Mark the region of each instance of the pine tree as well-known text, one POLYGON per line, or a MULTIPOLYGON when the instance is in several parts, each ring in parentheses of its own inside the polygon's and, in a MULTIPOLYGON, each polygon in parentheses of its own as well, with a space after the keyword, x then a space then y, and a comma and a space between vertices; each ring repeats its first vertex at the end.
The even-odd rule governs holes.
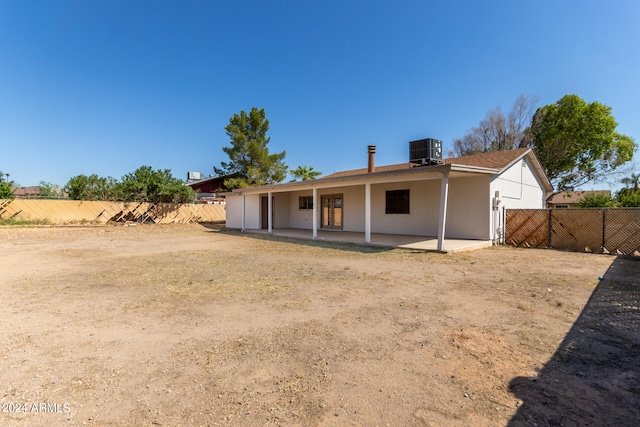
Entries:
POLYGON ((221 168, 214 167, 215 173, 221 176, 231 176, 225 180, 224 185, 228 190, 277 183, 282 181, 286 178, 287 167, 284 161, 286 152, 271 154, 267 147, 270 139, 266 134, 270 127, 264 110, 253 107, 248 115, 244 110, 230 118, 230 123, 225 127, 226 133, 231 138, 231 146, 221 148, 229 156, 230 162, 221 162, 221 168))

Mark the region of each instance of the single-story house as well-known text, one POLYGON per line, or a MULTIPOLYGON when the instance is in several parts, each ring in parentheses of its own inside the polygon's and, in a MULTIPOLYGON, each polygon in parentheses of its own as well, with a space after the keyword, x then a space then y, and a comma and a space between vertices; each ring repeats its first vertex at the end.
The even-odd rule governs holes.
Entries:
POLYGON ((577 208, 579 203, 587 196, 604 196, 611 199, 611 190, 589 190, 587 191, 564 191, 555 193, 548 197, 547 202, 547 208, 577 208))
POLYGON ((245 230, 303 229, 311 231, 311 238, 317 238, 319 230, 346 231, 364 233, 364 243, 371 243, 371 233, 382 234, 437 237, 437 250, 444 251, 445 239, 465 239, 497 242, 502 234, 502 208, 545 208, 546 194, 553 190, 534 152, 528 148, 451 158, 423 165, 410 162, 380 167, 374 167, 375 146, 369 146, 369 163, 367 168, 334 173, 318 179, 238 189, 226 193, 227 227, 245 230))

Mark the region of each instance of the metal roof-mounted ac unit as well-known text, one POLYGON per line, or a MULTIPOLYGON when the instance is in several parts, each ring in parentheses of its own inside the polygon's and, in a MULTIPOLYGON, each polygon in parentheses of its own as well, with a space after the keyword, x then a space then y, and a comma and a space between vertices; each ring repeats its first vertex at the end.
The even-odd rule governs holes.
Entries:
POLYGON ((440 164, 443 162, 442 157, 442 141, 430 138, 428 138, 409 142, 410 163, 415 163, 422 166, 429 165, 440 164))
POLYGON ((190 181, 197 181, 203 179, 202 174, 199 172, 189 171, 188 173, 187 180, 190 181))

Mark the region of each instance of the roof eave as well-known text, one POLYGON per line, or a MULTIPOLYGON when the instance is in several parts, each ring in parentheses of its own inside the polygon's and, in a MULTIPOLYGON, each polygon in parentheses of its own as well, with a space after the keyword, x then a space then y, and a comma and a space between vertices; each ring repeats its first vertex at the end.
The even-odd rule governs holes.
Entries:
POLYGON ((403 175, 412 176, 423 174, 437 174, 445 172, 458 172, 474 174, 498 174, 502 171, 498 169, 454 164, 443 164, 434 166, 416 167, 398 170, 375 172, 352 175, 330 178, 324 178, 316 180, 300 181, 285 183, 266 185, 232 190, 232 194, 255 193, 262 193, 269 190, 296 188, 300 190, 309 189, 316 187, 325 187, 325 184, 354 181, 371 180, 376 180, 380 178, 403 175))
POLYGON ((553 187, 550 182, 537 156, 533 150, 529 148, 529 151, 525 152, 524 156, 527 156, 534 167, 538 175, 541 179, 546 193, 553 192, 553 187))

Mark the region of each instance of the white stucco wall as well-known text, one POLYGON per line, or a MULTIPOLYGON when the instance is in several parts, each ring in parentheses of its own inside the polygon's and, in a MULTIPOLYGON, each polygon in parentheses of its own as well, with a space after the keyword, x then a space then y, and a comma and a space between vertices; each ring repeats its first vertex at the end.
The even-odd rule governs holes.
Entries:
POLYGON ((440 179, 433 180, 406 182, 373 185, 371 192, 372 201, 371 206, 372 232, 377 233, 430 236, 437 235, 440 193, 440 179), (409 214, 386 214, 386 191, 409 189, 410 199, 409 214))
POLYGON ((502 200, 502 205, 508 208, 545 208, 545 192, 543 186, 532 169, 526 157, 517 162, 499 176, 493 178, 491 182, 491 197, 494 197, 496 191, 500 191, 500 197, 502 200))
MULTIPOLYGON (((318 191, 318 198, 320 201, 322 195, 342 194, 343 198, 343 230, 345 231, 364 232, 364 188, 363 184, 358 186, 354 186, 342 187, 334 189, 323 189, 318 191)), ((318 206, 320 209, 321 205, 318 206)))
POLYGON ((230 228, 241 229, 242 227, 242 196, 236 195, 230 193, 226 195, 225 199, 226 203, 226 227, 230 228))
POLYGON ((259 195, 245 195, 245 229, 261 229, 261 200, 259 195))
MULTIPOLYGON (((438 232, 439 209, 441 182, 439 178, 430 180, 377 184, 371 184, 371 197, 372 233, 436 236, 438 232), (385 214, 386 191, 408 189, 410 193, 410 214, 385 214)), ((451 178, 449 182, 449 201, 446 237, 453 238, 469 238, 488 239, 489 230, 490 200, 488 196, 489 177, 484 174, 467 178, 451 178)), ((319 229, 321 221, 321 199, 323 195, 343 195, 343 231, 364 232, 365 214, 364 185, 350 186, 318 190, 317 207, 319 229)), ((311 229, 313 223, 312 210, 299 210, 299 196, 313 196, 310 190, 283 193, 272 193, 274 200, 274 228, 292 228, 311 229)), ((260 229, 262 224, 261 200, 266 194, 245 196, 245 229, 260 229)), ((227 196, 227 227, 234 228, 241 228, 241 196, 227 196)))
MULTIPOLYGON (((341 194, 343 197, 343 231, 364 231, 364 186, 348 186, 329 189, 319 189, 317 201, 318 225, 320 229, 321 217, 321 197, 324 195, 337 195, 341 194)), ((289 215, 289 228, 313 229, 313 210, 299 210, 299 197, 304 196, 313 196, 312 190, 305 191, 298 191, 290 193, 289 207, 288 211, 289 215)))
POLYGON ((310 190, 306 191, 298 191, 290 193, 289 210, 289 227, 303 229, 312 229, 313 223, 313 210, 299 210, 299 198, 305 196, 311 197, 314 193, 310 190))
MULTIPOLYGON (((289 193, 272 193, 273 201, 273 215, 274 213, 272 228, 290 228, 290 207, 292 198, 289 193)), ((296 204, 298 200, 296 196, 295 200, 296 204)))
POLYGON ((449 191, 445 232, 445 238, 473 239, 486 240, 490 239, 490 218, 491 200, 489 196, 490 175, 477 175, 463 178, 449 178, 449 191))
MULTIPOLYGON (((439 219, 441 183, 440 178, 431 180, 403 183, 383 184, 372 186, 372 232, 377 233, 399 234, 429 236, 437 236, 439 219), (385 214, 386 190, 410 189, 410 214, 385 214)), ((488 239, 490 231, 489 222, 489 214, 490 201, 487 196, 489 187, 489 177, 485 175, 477 175, 470 177, 449 179, 449 186, 447 216, 445 238, 488 239)))
MULTIPOLYGON (((233 228, 242 229, 242 195, 228 194, 225 199, 226 201, 226 227, 233 228)), ((245 195, 245 229, 255 229, 260 228, 260 199, 259 195, 245 195)))

